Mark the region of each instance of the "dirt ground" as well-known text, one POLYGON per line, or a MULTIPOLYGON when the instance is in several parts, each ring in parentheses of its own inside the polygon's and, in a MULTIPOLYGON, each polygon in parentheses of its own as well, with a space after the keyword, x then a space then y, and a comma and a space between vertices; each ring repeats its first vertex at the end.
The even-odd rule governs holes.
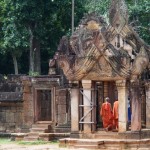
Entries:
POLYGON ((0 144, 0 150, 73 150, 75 149, 65 148, 59 148, 59 145, 57 144, 50 144, 36 145, 25 145, 13 144, 15 143, 11 144, 10 143, 8 144, 0 144))
POLYGON ((0 150, 60 150, 59 146, 57 145, 59 144, 55 144, 49 145, 50 144, 36 145, 24 145, 12 144, 8 143, 10 144, 0 144, 0 150))

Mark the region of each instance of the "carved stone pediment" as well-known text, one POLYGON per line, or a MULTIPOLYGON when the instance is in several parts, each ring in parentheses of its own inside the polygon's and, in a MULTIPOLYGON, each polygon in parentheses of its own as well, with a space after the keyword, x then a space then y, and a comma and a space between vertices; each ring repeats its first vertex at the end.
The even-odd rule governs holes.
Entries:
POLYGON ((150 48, 145 44, 128 24, 128 19, 127 8, 123 0, 113 0, 112 5, 110 9, 110 24, 108 25, 105 23, 102 17, 95 13, 88 14, 84 17, 72 36, 69 38, 63 37, 58 48, 59 53, 58 60, 59 65, 62 69, 68 80, 76 80, 76 81, 85 79, 94 80, 113 80, 138 77, 148 67, 149 63, 150 55, 149 57, 150 52, 150 48))

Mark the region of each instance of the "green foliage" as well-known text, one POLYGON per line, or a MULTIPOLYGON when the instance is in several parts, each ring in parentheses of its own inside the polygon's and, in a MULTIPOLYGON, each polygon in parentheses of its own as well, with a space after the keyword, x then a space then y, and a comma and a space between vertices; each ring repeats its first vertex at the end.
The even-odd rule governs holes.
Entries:
MULTIPOLYGON (((1 73, 7 74, 9 73, 13 73, 12 66, 12 60, 10 60, 9 52, 14 53, 18 60, 19 68, 21 73, 28 73, 29 59, 29 53, 31 29, 34 37, 35 37, 40 41, 42 74, 47 74, 48 70, 48 60, 53 57, 53 55, 57 49, 60 40, 63 35, 71 35, 71 17, 72 1, 70 0, 34 0, 0 0, 0 54, 1 58, 0 63, 0 67, 1 73)), ((127 0, 129 11, 130 21, 134 27, 141 37, 143 39, 149 44, 150 38, 150 0, 127 0)), ((77 26, 84 13, 96 11, 102 15, 103 15, 108 23, 108 13, 111 0, 75 0, 75 26, 77 26)), ((34 72, 30 72, 29 75, 38 75, 34 72)))
POLYGON ((34 72, 30 71, 29 74, 29 76, 38 76, 40 74, 38 72, 34 72))
MULTIPOLYGON (((140 36, 143 40, 149 44, 150 40, 150 0, 127 0, 126 3, 128 4, 129 16, 129 21, 136 31, 140 36)), ((109 19, 108 16, 109 18, 108 14, 111 0, 87 0, 85 3, 85 7, 89 13, 95 11, 99 13, 104 17, 107 23, 108 23, 109 19)))
POLYGON ((88 13, 95 12, 100 13, 98 14, 102 15, 105 19, 107 23, 109 21, 108 16, 108 12, 110 4, 110 0, 87 0, 85 3, 85 7, 88 13))
POLYGON ((134 27, 135 27, 136 33, 137 31, 139 35, 140 35, 143 40, 149 44, 150 40, 150 1, 148 0, 138 0, 137 3, 129 2, 128 5, 129 6, 130 22, 132 22, 134 27))

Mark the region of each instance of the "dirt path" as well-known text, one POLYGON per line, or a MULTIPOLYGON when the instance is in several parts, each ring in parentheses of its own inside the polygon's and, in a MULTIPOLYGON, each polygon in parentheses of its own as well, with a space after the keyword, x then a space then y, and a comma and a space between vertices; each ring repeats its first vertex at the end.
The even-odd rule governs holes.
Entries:
POLYGON ((58 144, 50 144, 36 145, 26 145, 12 144, 0 144, 0 150, 71 150, 67 148, 59 148, 58 144))

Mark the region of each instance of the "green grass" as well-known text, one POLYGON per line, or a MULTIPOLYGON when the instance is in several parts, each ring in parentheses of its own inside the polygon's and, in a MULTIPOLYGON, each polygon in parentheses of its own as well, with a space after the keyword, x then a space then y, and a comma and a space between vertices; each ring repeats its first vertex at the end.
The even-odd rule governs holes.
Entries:
POLYGON ((0 138, 0 144, 4 144, 13 143, 13 140, 12 142, 10 138, 0 138))
POLYGON ((42 141, 37 141, 39 140, 35 141, 28 141, 30 142, 26 141, 21 141, 17 142, 18 144, 25 145, 37 145, 48 144, 52 142, 42 141))
POLYGON ((13 143, 23 145, 36 145, 49 144, 58 144, 58 141, 43 141, 39 140, 35 141, 11 141, 11 139, 9 138, 0 138, 0 144, 6 144, 13 143))

